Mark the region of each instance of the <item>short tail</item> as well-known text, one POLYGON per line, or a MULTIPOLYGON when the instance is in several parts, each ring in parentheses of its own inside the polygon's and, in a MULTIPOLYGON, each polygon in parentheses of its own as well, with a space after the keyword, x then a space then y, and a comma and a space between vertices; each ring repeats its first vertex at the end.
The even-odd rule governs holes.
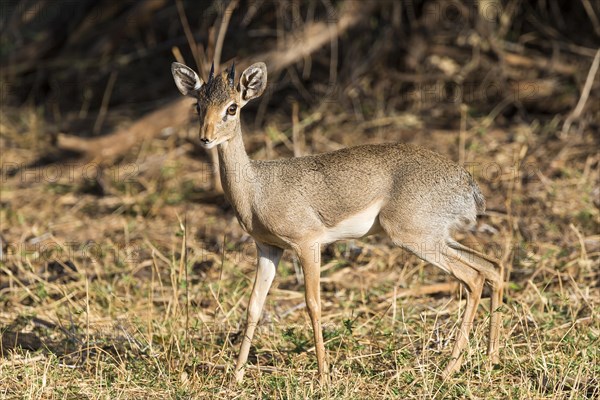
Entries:
POLYGON ((480 215, 484 214, 486 207, 486 202, 484 197, 479 186, 475 181, 471 175, 469 173, 470 183, 473 193, 473 195, 476 205, 477 214, 480 215))

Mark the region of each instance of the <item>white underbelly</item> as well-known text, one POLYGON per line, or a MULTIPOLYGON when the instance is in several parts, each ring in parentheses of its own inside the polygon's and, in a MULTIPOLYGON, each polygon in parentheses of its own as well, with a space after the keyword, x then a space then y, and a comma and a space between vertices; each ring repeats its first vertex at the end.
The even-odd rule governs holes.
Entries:
POLYGON ((333 227, 325 228, 325 230, 318 240, 321 244, 330 243, 339 240, 360 238, 366 236, 380 232, 381 228, 378 218, 382 203, 382 201, 378 201, 367 208, 341 221, 333 227))

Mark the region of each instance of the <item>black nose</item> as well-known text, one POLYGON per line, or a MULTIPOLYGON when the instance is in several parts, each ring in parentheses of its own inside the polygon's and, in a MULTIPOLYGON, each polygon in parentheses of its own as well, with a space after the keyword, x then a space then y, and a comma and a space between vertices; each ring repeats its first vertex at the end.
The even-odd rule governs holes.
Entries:
POLYGON ((206 138, 201 138, 200 141, 206 144, 209 143, 210 140, 206 138))

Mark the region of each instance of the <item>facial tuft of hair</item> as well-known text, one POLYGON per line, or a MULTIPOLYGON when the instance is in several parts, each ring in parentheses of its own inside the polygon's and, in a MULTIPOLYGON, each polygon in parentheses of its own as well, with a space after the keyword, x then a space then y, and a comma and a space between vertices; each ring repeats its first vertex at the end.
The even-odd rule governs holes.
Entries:
POLYGON ((222 73, 216 74, 213 78, 203 85, 199 93, 199 101, 204 104, 219 105, 231 100, 235 94, 235 89, 229 85, 228 76, 228 71, 223 71, 222 73))

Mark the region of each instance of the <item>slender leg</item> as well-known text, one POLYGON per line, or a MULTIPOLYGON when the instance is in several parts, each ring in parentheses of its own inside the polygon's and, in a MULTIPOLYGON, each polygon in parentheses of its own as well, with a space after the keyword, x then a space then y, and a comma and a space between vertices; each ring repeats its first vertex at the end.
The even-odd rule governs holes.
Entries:
POLYGON ((502 296, 503 282, 502 278, 503 268, 499 261, 476 251, 457 242, 451 241, 448 246, 457 251, 461 256, 461 260, 484 275, 491 287, 490 322, 488 349, 488 354, 492 363, 499 363, 499 357, 498 352, 499 346, 499 332, 501 325, 501 313, 499 309, 502 304, 502 296))
POLYGON ((450 250, 445 254, 448 262, 448 266, 452 274, 466 285, 467 293, 466 304, 460 327, 451 356, 451 359, 443 372, 443 377, 445 378, 451 375, 459 369, 462 363, 463 351, 467 344, 477 308, 479 304, 485 280, 483 275, 463 261, 457 253, 450 250))
POLYGON ((472 287, 467 286, 467 298, 466 305, 461 324, 460 329, 455 342, 450 361, 443 372, 443 376, 447 377, 451 375, 459 369, 462 363, 463 350, 468 343, 469 334, 473 325, 474 316, 480 301, 484 281, 482 277, 476 281, 472 287))
MULTIPOLYGON (((421 242, 428 243, 427 247, 435 250, 418 252, 418 247, 411 249, 417 256, 451 274, 466 286, 467 291, 466 306, 452 352, 450 361, 443 372, 443 377, 445 378, 451 375, 460 368, 462 361, 462 352, 468 343, 468 338, 472 327, 475 314, 481 298, 485 277, 478 269, 471 266, 467 263, 463 254, 451 247, 443 247, 438 248, 440 242, 433 239, 420 239, 421 242)), ((419 238, 412 238, 412 241, 407 241, 407 243, 419 243, 419 238)))
POLYGON ((320 256, 318 247, 315 253, 314 248, 304 248, 302 254, 298 254, 302 265, 305 283, 305 294, 306 304, 313 328, 314 340, 317 358, 319 376, 321 381, 324 382, 327 380, 327 367, 325 359, 325 351, 322 332, 321 319, 320 284, 320 256))
POLYGON ((491 286, 492 290, 490 310, 491 315, 490 320, 489 340, 488 349, 488 354, 492 363, 495 364, 499 363, 499 356, 498 352, 499 346, 499 332, 501 325, 501 312, 499 309, 502 304, 502 282, 501 280, 497 282, 491 282, 491 286))
POLYGON ((275 275, 276 268, 283 253, 282 249, 257 242, 258 256, 257 271, 255 280, 248 306, 246 327, 235 369, 235 379, 238 383, 242 381, 244 374, 244 369, 248 356, 253 335, 260 318, 266 297, 275 275))
MULTIPOLYGON (((453 240, 449 237, 431 237, 416 235, 399 234, 394 235, 394 231, 389 229, 391 225, 384 220, 381 225, 395 243, 412 252, 417 256, 451 274, 467 287, 467 300, 460 327, 453 349, 450 361, 443 372, 444 379, 460 368, 462 361, 462 352, 467 344, 476 311, 480 301, 483 288, 486 281, 492 285, 492 308, 495 312, 501 304, 501 290, 502 286, 501 271, 501 265, 497 260, 477 252, 453 240)), ((499 313, 493 312, 490 324, 490 340, 488 352, 492 352, 492 361, 498 348, 498 333, 501 322, 499 313)))

